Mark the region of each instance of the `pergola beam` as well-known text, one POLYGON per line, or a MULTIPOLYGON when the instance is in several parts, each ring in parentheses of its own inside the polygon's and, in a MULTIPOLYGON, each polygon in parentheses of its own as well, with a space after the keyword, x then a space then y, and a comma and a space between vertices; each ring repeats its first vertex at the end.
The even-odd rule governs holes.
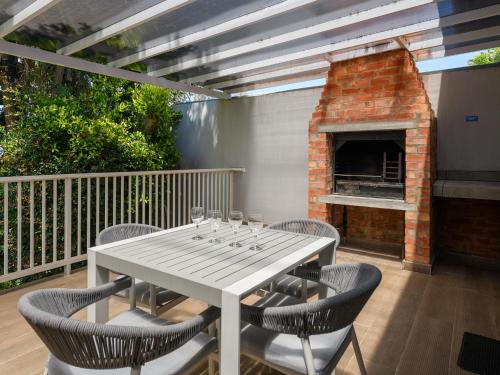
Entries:
POLYGON ((456 14, 442 18, 437 18, 393 29, 365 35, 358 38, 350 39, 307 50, 282 55, 267 59, 224 69, 214 72, 188 78, 184 81, 190 83, 206 82, 206 81, 231 75, 287 63, 311 58, 328 53, 393 39, 410 34, 417 33, 468 22, 490 17, 500 14, 500 4, 456 14))
POLYGON ((24 25, 37 16, 41 14, 58 3, 61 0, 36 0, 31 4, 23 9, 0 25, 0 38, 2 38, 24 25))
POLYGON ((230 20, 222 23, 176 39, 165 42, 153 47, 148 48, 110 62, 108 65, 116 67, 121 67, 177 49, 187 45, 202 41, 216 36, 225 33, 239 29, 275 16, 289 12, 303 6, 316 2, 317 0, 285 0, 285 1, 230 20))
POLYGON ((430 3, 434 2, 434 0, 400 0, 392 3, 376 6, 370 9, 347 15, 319 24, 297 30, 254 42, 219 52, 183 62, 170 66, 149 72, 148 74, 154 76, 163 76, 202 65, 212 63, 233 57, 290 42, 303 38, 338 29, 347 26, 381 17, 385 16, 430 3))
POLYGON ((224 99, 229 99, 231 95, 222 92, 178 82, 167 80, 163 78, 152 77, 147 75, 118 68, 110 67, 105 65, 55 53, 31 47, 24 46, 2 40, 0 40, 0 53, 36 60, 42 62, 79 70, 118 78, 143 83, 151 84, 161 87, 168 88, 224 99))
POLYGON ((151 20, 159 17, 182 7, 194 1, 195 0, 165 0, 153 6, 133 15, 93 33, 57 50, 57 53, 65 55, 70 55, 82 50, 121 33, 139 26, 151 20))

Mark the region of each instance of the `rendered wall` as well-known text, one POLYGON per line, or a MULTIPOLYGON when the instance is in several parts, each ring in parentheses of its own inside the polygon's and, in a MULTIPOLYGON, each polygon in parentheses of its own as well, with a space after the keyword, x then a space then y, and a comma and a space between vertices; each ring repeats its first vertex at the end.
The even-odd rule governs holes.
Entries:
POLYGON ((235 208, 247 213, 258 212, 263 214, 267 223, 293 217, 307 217, 307 124, 320 95, 320 89, 311 89, 263 96, 235 99, 228 101, 218 100, 181 105, 183 119, 178 129, 178 146, 182 154, 182 168, 193 168, 244 167, 247 171, 235 180, 235 208))
POLYGON ((432 106, 438 120, 438 170, 481 171, 500 171, 500 65, 476 69, 460 70, 441 73, 423 74, 423 80, 432 106), (465 122, 466 115, 479 115, 479 122, 465 122))

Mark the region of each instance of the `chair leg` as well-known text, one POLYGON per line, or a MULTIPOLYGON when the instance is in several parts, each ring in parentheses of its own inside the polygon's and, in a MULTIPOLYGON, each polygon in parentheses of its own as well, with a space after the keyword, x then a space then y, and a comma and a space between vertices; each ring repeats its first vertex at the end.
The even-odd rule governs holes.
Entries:
POLYGON ((308 296, 307 285, 307 281, 306 279, 302 279, 301 282, 301 297, 303 301, 307 301, 308 296))
POLYGON ((277 285, 276 281, 272 281, 270 285, 269 286, 269 291, 271 292, 275 292, 276 290, 276 285, 277 285))
POLYGON ((150 311, 153 316, 157 316, 157 302, 156 289, 155 285, 151 284, 149 286, 150 297, 149 300, 150 307, 150 311))
POLYGON ((208 375, 215 375, 215 361, 214 359, 209 357, 208 360, 208 375))
POLYGON ((361 375, 367 375, 367 373, 362 356, 361 350, 359 344, 355 330, 353 326, 352 333, 352 343, 355 354, 360 371, 361 375))
POLYGON ((140 375, 141 371, 141 367, 137 367, 139 368, 131 368, 131 370, 130 375, 140 375))
POLYGON ((136 295, 135 282, 135 278, 131 278, 131 285, 129 289, 129 298, 130 310, 132 310, 136 308, 136 295))
POLYGON ((315 375, 316 373, 313 361, 313 357, 309 339, 308 337, 306 338, 301 338, 302 345, 303 349, 304 358, 306 366, 307 371, 307 375, 315 375))

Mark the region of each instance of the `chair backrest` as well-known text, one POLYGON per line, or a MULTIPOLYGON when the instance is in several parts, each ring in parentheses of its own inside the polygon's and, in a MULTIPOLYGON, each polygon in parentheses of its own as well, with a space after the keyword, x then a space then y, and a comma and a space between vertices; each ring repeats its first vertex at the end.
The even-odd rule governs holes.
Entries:
POLYGON ((340 235, 336 228, 329 224, 321 221, 310 219, 292 219, 284 221, 271 224, 268 228, 271 229, 280 230, 297 233, 313 235, 317 236, 335 238, 335 249, 339 246, 340 242, 340 235))
POLYGON ((297 268, 297 275, 307 279, 312 280, 335 290, 336 295, 312 302, 307 302, 289 306, 269 307, 248 306, 242 305, 242 319, 254 325, 281 333, 292 334, 302 337, 336 331, 352 324, 363 307, 379 284, 381 279, 381 272, 374 265, 356 263, 352 264, 330 265, 319 268, 301 267, 297 268))
POLYGON ((71 315, 87 306, 131 286, 131 281, 130 277, 123 277, 101 286, 89 289, 48 289, 33 291, 22 296, 18 303, 18 310, 32 327, 53 355, 63 362, 73 366, 90 369, 109 369, 130 367, 134 369, 139 368, 145 363, 168 353, 181 346, 193 337, 210 322, 217 317, 218 310, 210 308, 202 314, 183 322, 164 326, 146 327, 122 326, 106 324, 97 324, 85 321, 70 319, 71 315))
POLYGON ((143 224, 135 224, 120 224, 111 226, 101 231, 98 236, 96 240, 96 245, 102 245, 117 241, 123 240, 144 235, 156 232, 162 230, 161 228, 155 226, 143 224))

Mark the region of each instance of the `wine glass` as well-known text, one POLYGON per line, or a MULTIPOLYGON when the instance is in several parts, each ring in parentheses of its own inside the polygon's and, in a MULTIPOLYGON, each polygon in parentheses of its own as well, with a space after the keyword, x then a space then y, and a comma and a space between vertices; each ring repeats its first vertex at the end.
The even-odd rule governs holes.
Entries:
POLYGON ((250 249, 255 250, 262 250, 262 246, 258 245, 257 242, 259 233, 263 227, 263 219, 261 214, 252 214, 248 216, 248 225, 253 235, 254 240, 254 244, 250 248, 250 249))
POLYGON ((204 238, 199 234, 199 224, 203 221, 204 217, 204 211, 203 207, 192 207, 191 210, 191 219, 196 225, 196 235, 191 239, 196 240, 200 240, 204 238))
POLYGON ((237 236, 239 228, 242 224, 243 218, 243 213, 240 211, 232 211, 229 213, 228 220, 230 225, 231 225, 233 232, 234 236, 234 240, 233 242, 229 244, 229 246, 236 247, 241 247, 242 245, 237 240, 237 236))
POLYGON ((217 230, 220 228, 222 219, 222 214, 220 210, 210 210, 207 215, 209 220, 213 236, 211 237, 213 238, 208 241, 211 243, 221 243, 221 241, 217 236, 217 230))

